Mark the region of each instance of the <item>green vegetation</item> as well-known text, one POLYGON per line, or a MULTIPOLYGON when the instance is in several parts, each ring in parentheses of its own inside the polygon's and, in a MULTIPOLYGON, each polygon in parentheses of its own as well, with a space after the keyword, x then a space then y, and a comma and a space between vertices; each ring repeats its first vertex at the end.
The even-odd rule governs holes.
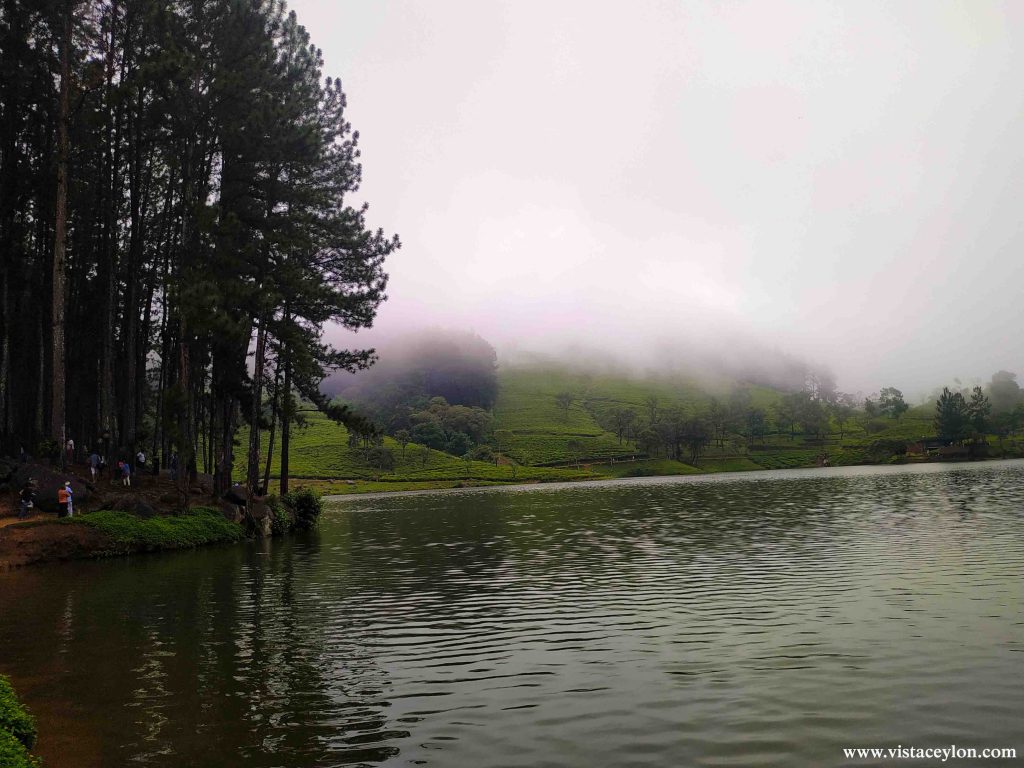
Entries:
POLYGON ((101 531, 126 550, 137 551, 187 548, 219 542, 237 542, 244 538, 244 531, 240 526, 228 520, 217 510, 206 508, 194 508, 179 516, 156 516, 149 518, 141 518, 128 512, 104 510, 82 515, 66 520, 67 524, 86 525, 101 531))
MULTIPOLYGON (((358 444, 350 445, 348 429, 315 412, 305 414, 304 425, 294 431, 291 437, 291 477, 308 486, 310 480, 348 479, 389 483, 458 483, 467 480, 467 463, 460 457, 413 443, 406 444, 405 451, 397 440, 384 435, 380 445, 391 452, 393 465, 385 469, 374 463, 373 451, 358 444)), ((498 482, 525 482, 541 480, 571 480, 591 476, 590 472, 573 468, 548 468, 490 461, 470 460, 468 474, 469 480, 498 482)), ((275 441, 274 457, 271 467, 271 477, 279 475, 279 441, 275 441)), ((244 466, 244 457, 236 455, 236 469, 244 466)), ((239 434, 243 443, 247 440, 247 430, 243 428, 239 434)), ((269 441, 264 436, 261 448, 265 454, 269 441)), ((567 454, 563 440, 561 455, 567 454)))
POLYGON ((592 468, 603 476, 611 478, 626 477, 643 477, 699 474, 702 470, 693 466, 669 459, 652 459, 648 460, 633 461, 595 465, 592 468))
POLYGON ((0 675, 0 766, 7 768, 28 768, 40 765, 38 760, 30 755, 29 751, 35 744, 37 733, 34 719, 18 700, 12 685, 7 677, 0 675))
MULTIPOLYGON (((836 391, 828 377, 811 377, 807 389, 786 393, 764 385, 723 380, 703 384, 683 377, 633 377, 623 374, 585 372, 549 364, 540 367, 499 369, 497 394, 488 430, 475 435, 480 444, 458 456, 420 444, 412 430, 395 430, 395 438, 378 435, 371 443, 355 438, 340 425, 315 412, 306 414, 305 424, 292 434, 292 477, 324 493, 343 494, 397 490, 423 490, 514 483, 808 467, 926 460, 921 446, 937 441, 935 402, 909 407, 900 391, 890 386, 864 403, 836 391)), ((964 397, 964 424, 978 441, 1000 440, 1000 455, 1019 455, 1021 451, 1011 433, 1024 423, 1005 410, 989 417, 986 396, 977 392, 964 397), (1008 426, 1000 433, 995 426, 1002 417, 1008 426)), ((1003 374, 1004 401, 1014 408, 1020 401, 1011 374, 1003 374)), ((440 425, 454 407, 437 403, 440 425)), ((271 477, 278 475, 274 460, 271 477)))
POLYGON ((321 495, 312 488, 303 488, 284 495, 281 500, 293 510, 295 517, 294 528, 298 530, 309 530, 316 526, 323 509, 321 495))

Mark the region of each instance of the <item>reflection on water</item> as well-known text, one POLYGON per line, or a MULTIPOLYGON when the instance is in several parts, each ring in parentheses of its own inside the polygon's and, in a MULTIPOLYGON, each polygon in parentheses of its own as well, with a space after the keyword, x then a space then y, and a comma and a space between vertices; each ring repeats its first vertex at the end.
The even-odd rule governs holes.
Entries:
POLYGON ((319 533, 306 538, 182 554, 28 569, 0 576, 0 671, 10 673, 41 722, 40 752, 52 766, 293 766, 388 765, 495 766, 833 765, 842 763, 842 746, 1024 746, 1020 736, 1024 539, 1024 463, 1010 462, 959 467, 871 468, 646 481, 595 486, 348 500, 331 507, 319 533))

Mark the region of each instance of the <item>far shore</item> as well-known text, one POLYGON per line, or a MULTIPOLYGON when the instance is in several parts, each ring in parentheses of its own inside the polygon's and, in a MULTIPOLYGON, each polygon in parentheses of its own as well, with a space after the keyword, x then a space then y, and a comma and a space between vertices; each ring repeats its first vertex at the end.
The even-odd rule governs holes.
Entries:
POLYGON ((430 495, 441 493, 483 493, 497 491, 542 491, 563 490, 582 485, 590 487, 605 487, 672 482, 686 483, 693 482, 783 479, 790 477, 815 476, 831 477, 844 475, 891 474, 912 471, 930 472, 953 468, 989 467, 994 464, 1022 462, 1024 458, 1012 457, 997 457, 971 460, 913 461, 890 464, 863 464, 839 466, 697 472, 693 473, 608 478, 596 477, 552 482, 538 481, 519 483, 457 483, 441 487, 362 491, 356 490, 340 494, 324 494, 323 500, 332 502, 355 501, 430 495))

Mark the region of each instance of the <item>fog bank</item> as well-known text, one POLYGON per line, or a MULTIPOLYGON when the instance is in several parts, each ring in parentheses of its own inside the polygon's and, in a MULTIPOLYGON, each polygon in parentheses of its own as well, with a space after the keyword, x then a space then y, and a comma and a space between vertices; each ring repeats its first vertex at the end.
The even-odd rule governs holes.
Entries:
POLYGON ((475 331, 496 345, 500 354, 582 348, 630 359, 660 359, 666 347, 738 354, 743 348, 778 351, 830 367, 847 392, 895 385, 912 394, 952 380, 986 379, 996 369, 1024 370, 1020 295, 1024 225, 1019 211, 1024 140, 1024 4, 994 2, 797 4, 524 2, 339 4, 330 0, 294 0, 290 3, 324 52, 327 71, 342 77, 363 149, 365 194, 373 223, 401 234, 404 248, 390 260, 390 299, 381 309, 377 327, 390 333, 435 324, 475 331))

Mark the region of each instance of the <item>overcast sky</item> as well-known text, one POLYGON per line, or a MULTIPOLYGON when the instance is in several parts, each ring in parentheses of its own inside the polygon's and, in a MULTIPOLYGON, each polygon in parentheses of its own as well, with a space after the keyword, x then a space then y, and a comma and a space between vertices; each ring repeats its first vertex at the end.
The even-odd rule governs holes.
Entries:
POLYGON ((365 180, 360 195, 371 203, 370 223, 400 234, 404 248, 390 260, 390 298, 378 316, 383 330, 435 324, 475 330, 497 344, 544 348, 572 340, 634 348, 665 338, 709 338, 725 345, 734 333, 833 367, 842 389, 867 391, 891 384, 916 393, 959 378, 987 378, 998 367, 1024 372, 1024 2, 655 2, 368 2, 289 0, 349 96, 349 117, 361 134, 365 180))

